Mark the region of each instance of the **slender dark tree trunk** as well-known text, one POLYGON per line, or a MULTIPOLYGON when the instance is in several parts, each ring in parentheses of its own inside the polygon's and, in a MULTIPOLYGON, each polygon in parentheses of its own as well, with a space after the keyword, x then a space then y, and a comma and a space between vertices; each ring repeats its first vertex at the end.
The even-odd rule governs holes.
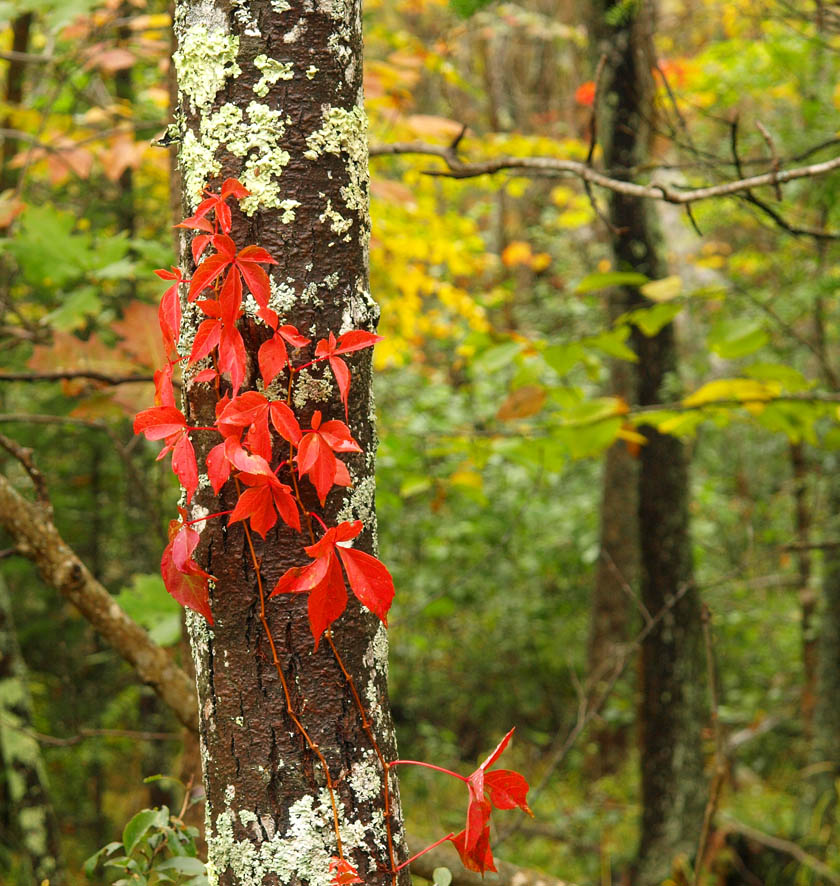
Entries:
MULTIPOLYGON (((617 659, 621 646, 629 640, 633 622, 632 601, 638 586, 639 542, 637 510, 638 506, 638 456, 630 451, 624 441, 617 441, 606 453, 603 473, 600 512, 600 553, 593 587, 588 640, 588 680, 594 691, 600 694, 617 659)), ((598 748, 597 756, 589 762, 596 775, 616 771, 625 757, 629 735, 628 726, 603 723, 593 729, 592 738, 598 748)), ((609 395, 623 398, 628 403, 635 402, 635 369, 629 362, 614 360, 610 368, 609 395)), ((610 296, 609 315, 611 319, 627 310, 626 293, 617 292, 610 296)))
MULTIPOLYGON (((194 209, 206 184, 217 186, 228 176, 237 177, 252 194, 234 214, 233 237, 240 246, 257 242, 280 262, 272 270, 275 310, 313 340, 351 328, 374 329, 379 311, 368 292, 367 263, 368 236, 366 127, 361 102, 361 21, 359 0, 257 0, 235 4, 220 0, 178 0, 174 8, 181 136, 179 155, 186 211, 194 209)), ((218 579, 211 591, 214 628, 198 616, 189 618, 199 695, 201 740, 207 802, 207 840, 211 872, 220 884, 328 884, 328 860, 337 854, 331 805, 322 766, 287 713, 283 691, 258 614, 258 583, 243 527, 210 521, 201 533, 198 560, 218 579)), ((335 784, 343 849, 368 885, 390 883, 381 772, 345 679, 326 641, 314 653, 304 594, 271 599, 267 616, 296 711, 323 756, 335 784)), ((374 469, 375 440, 369 352, 349 356, 353 373, 348 424, 364 452, 347 459, 354 485, 348 493, 335 491, 327 498, 325 520, 362 519, 366 528, 357 545, 368 552, 375 548, 374 469)), ((377 619, 352 602, 335 627, 334 640, 366 706, 379 744, 387 758, 395 752, 386 688, 387 639, 377 619)), ((318 408, 326 418, 342 418, 344 410, 330 372, 318 365, 299 374, 292 399, 303 423, 318 408)), ((261 581, 269 590, 288 567, 307 563, 299 536, 282 527, 255 541, 261 581)), ((202 425, 214 422, 215 392, 186 382, 186 407, 190 420, 202 425)), ((256 349, 270 334, 249 312, 238 322, 250 356, 245 388, 256 385, 256 349)), ((237 493, 230 482, 218 499, 203 485, 193 503, 193 516, 230 507, 237 493)), ((405 858, 395 781, 391 821, 399 859, 405 858)), ((195 313, 187 310, 180 339, 187 349, 196 329, 195 313)), ((186 236, 180 253, 185 271, 192 267, 186 236)), ((313 495, 306 506, 320 511, 313 495)))
MULTIPOLYGON (((824 552, 822 583, 823 608, 817 651, 817 690, 814 714, 814 758, 818 771, 816 782, 818 793, 815 804, 821 806, 827 796, 834 800, 829 804, 835 815, 837 807, 835 786, 840 775, 840 657, 840 549, 829 547, 824 552)), ((829 520, 825 532, 827 538, 836 539, 840 530, 840 483, 836 457, 827 464, 829 520)))
MULTIPOLYGON (((8 63, 6 82, 5 99, 9 109, 20 105, 22 100, 26 65, 22 60, 14 59, 8 63)), ((0 191, 14 186, 17 176, 16 170, 12 169, 10 162, 17 151, 19 142, 12 136, 5 136, 2 141, 2 165, 0 169, 0 191)), ((12 50, 17 53, 24 53, 28 50, 30 34, 33 20, 33 13, 27 11, 16 18, 12 24, 12 50)), ((3 128, 9 130, 14 129, 12 117, 7 114, 3 121, 3 128)))
POLYGON ((804 676, 801 699, 801 708, 806 736, 811 737, 813 730, 813 722, 817 685, 818 635, 815 622, 818 596, 811 584, 811 567, 812 553, 807 547, 809 542, 812 518, 808 497, 808 484, 809 466, 803 444, 799 442, 790 445, 789 452, 794 485, 794 522, 795 540, 801 547, 796 554, 801 619, 802 653, 804 676))
MULTIPOLYGON (((668 609, 661 625, 647 637, 642 647, 640 732, 641 742, 642 822, 635 881, 642 886, 659 883, 669 875, 675 855, 694 851, 702 823, 705 798, 701 736, 705 705, 704 669, 699 595, 694 587, 688 513, 689 491, 686 450, 679 440, 643 426, 647 442, 640 451, 638 499, 638 525, 641 536, 640 581, 642 603, 652 615, 668 609)), ((650 2, 627 7, 608 25, 605 15, 620 4, 599 0, 593 3, 593 35, 606 59, 601 86, 602 134, 606 164, 615 171, 630 170, 646 159, 653 113, 652 40, 655 6, 650 2)), ((616 268, 638 271, 656 280, 667 275, 663 245, 653 205, 617 192, 609 197, 609 215, 616 268)), ((666 384, 672 397, 676 381, 677 355, 674 325, 670 324, 650 338, 634 330, 633 343, 637 356, 637 397, 642 406, 663 402, 666 384)), ((624 294, 629 305, 640 299, 632 290, 624 294)))
POLYGON ((46 772, 39 744, 32 734, 32 708, 27 683, 27 669, 20 652, 11 611, 11 601, 4 581, 0 578, 0 757, 3 767, 2 779, 5 814, 13 839, 27 859, 33 880, 39 883, 46 879, 57 886, 65 882, 61 863, 59 831, 51 803, 46 772))

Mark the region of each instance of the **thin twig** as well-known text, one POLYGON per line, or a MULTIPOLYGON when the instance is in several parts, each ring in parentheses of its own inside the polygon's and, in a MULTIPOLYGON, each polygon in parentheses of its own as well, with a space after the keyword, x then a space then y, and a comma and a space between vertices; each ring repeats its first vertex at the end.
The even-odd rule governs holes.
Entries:
MULTIPOLYGON (((781 162, 772 137, 768 129, 760 121, 756 121, 756 126, 761 134, 771 153, 772 163, 773 173, 777 175, 781 167, 781 162)), ((775 180, 774 186, 776 197, 779 202, 783 201, 783 196, 780 184, 775 180)))
POLYGON ((138 741, 182 741, 183 737, 177 733, 158 732, 121 729, 80 729, 76 735, 67 737, 58 737, 42 733, 13 722, 0 716, 0 720, 4 728, 11 728, 28 736, 41 744, 53 747, 67 747, 76 745, 90 738, 123 738, 138 741))
POLYGON ((49 496, 48 488, 44 476, 36 466, 33 459, 33 450, 0 433, 0 446, 16 459, 23 467, 33 484, 38 502, 45 508, 49 516, 52 517, 53 509, 49 496))
POLYGON ((49 381, 83 379, 100 382, 115 386, 130 383, 145 383, 154 381, 154 375, 112 375, 100 371, 79 369, 44 372, 34 372, 0 373, 0 382, 26 382, 49 381))

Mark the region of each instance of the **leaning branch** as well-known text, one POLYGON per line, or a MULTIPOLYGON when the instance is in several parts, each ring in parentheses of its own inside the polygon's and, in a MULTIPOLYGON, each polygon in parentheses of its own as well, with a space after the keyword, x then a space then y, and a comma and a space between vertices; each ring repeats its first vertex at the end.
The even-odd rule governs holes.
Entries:
POLYGON ((198 710, 194 683, 163 648, 152 641, 147 632, 126 614, 103 585, 98 582, 61 536, 45 509, 20 495, 4 475, 0 474, 0 524, 11 536, 18 552, 36 565, 45 581, 76 607, 79 611, 115 650, 133 667, 144 682, 149 684, 186 727, 194 731, 198 730, 198 710))
POLYGON ((471 178, 506 170, 544 174, 570 175, 605 189, 637 198, 657 200, 679 205, 686 205, 708 199, 742 194, 754 188, 765 186, 776 187, 786 182, 825 175, 840 168, 840 157, 818 163, 760 174, 718 184, 691 189, 681 189, 670 184, 658 183, 643 185, 614 178, 599 172, 583 162, 546 157, 523 157, 503 156, 468 162, 462 160, 452 146, 442 146, 419 142, 370 145, 370 156, 416 155, 433 156, 445 161, 447 170, 427 170, 426 174, 459 178, 471 178))

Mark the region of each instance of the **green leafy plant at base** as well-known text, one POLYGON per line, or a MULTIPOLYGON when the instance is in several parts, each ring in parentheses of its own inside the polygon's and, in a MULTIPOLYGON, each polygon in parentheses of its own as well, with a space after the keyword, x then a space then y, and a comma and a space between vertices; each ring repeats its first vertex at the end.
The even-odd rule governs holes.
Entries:
MULTIPOLYGON (((183 817, 188 807, 194 803, 186 786, 182 785, 184 789, 184 801, 177 815, 171 813, 167 806, 143 809, 134 815, 123 828, 122 840, 109 843, 85 861, 83 868, 85 875, 92 880, 104 872, 112 886, 156 886, 161 883, 176 886, 207 886, 206 865, 197 855, 196 840, 199 830, 184 824, 183 817)), ((146 782, 162 779, 161 775, 145 779, 146 782)))

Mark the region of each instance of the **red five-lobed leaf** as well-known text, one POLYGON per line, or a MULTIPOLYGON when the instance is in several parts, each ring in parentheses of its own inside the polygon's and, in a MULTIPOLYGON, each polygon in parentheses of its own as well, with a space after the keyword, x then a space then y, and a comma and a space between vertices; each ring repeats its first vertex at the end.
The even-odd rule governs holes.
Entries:
POLYGON ((270 385, 273 380, 289 363, 286 343, 290 344, 295 348, 300 348, 310 343, 310 340, 301 335, 295 327, 290 325, 285 325, 277 328, 272 338, 263 343, 258 352, 258 361, 262 377, 265 385, 270 385))
POLYGON ((334 456, 333 452, 361 452, 362 450, 350 434, 349 428, 342 422, 335 420, 322 423, 320 411, 316 411, 312 418, 312 427, 300 440, 297 463, 299 477, 309 474, 311 480, 316 489, 321 505, 324 505, 327 494, 334 485, 351 486, 351 480, 346 465, 334 456))
POLYGON ((345 611, 347 599, 345 583, 341 568, 343 564, 351 590, 359 601, 385 623, 394 594, 393 581, 386 567, 377 559, 366 553, 344 546, 345 543, 357 537, 364 527, 360 521, 340 523, 337 527, 328 529, 322 539, 304 549, 313 561, 308 566, 291 568, 280 578, 270 596, 282 593, 309 593, 308 609, 310 625, 317 649, 323 632, 345 611))
POLYGON ((334 875, 330 882, 330 886, 353 886, 353 884, 360 884, 364 882, 359 876, 358 871, 344 858, 334 857, 330 859, 329 871, 334 875))
POLYGON ((351 378, 350 371, 345 362, 336 355, 357 351, 369 347, 382 340, 381 336, 361 330, 351 330, 341 335, 337 340, 331 331, 328 338, 320 340, 316 346, 316 359, 328 359, 331 368, 338 384, 342 401, 345 407, 345 414, 348 415, 348 396, 351 378))
POLYGON ((487 758, 467 779, 469 794, 466 829, 451 839, 466 868, 480 872, 495 870, 489 844, 489 819, 493 807, 500 809, 520 808, 528 814, 532 815, 526 799, 529 786, 524 777, 518 773, 510 770, 487 771, 496 761, 509 743, 515 729, 511 729, 487 758))

